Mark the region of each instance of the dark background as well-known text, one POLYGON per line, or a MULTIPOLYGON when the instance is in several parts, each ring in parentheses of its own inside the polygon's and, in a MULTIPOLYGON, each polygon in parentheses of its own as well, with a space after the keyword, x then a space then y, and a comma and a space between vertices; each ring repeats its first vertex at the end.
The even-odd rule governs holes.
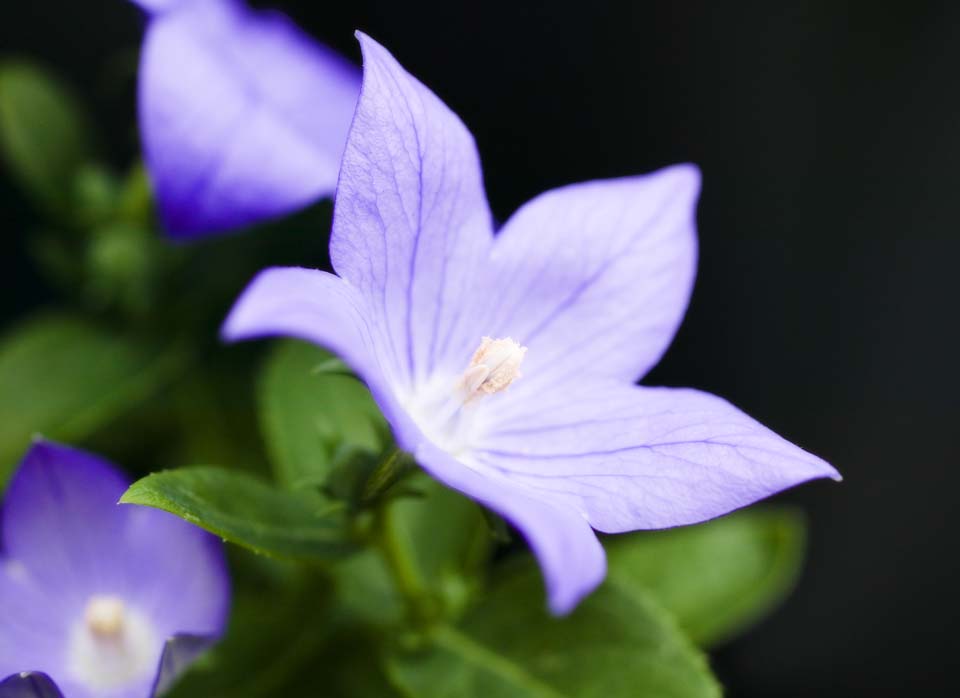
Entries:
MULTIPOLYGON (((647 382, 701 387, 721 394, 790 438, 834 463, 847 478, 842 484, 816 483, 784 496, 808 510, 812 527, 809 561, 799 589, 780 611, 714 657, 716 669, 734 697, 949 695, 957 659, 958 522, 952 515, 960 484, 957 302, 960 206, 955 191, 960 151, 960 5, 945 3, 844 2, 734 3, 613 0, 530 2, 276 1, 316 37, 358 58, 351 31, 360 27, 379 40, 463 117, 479 140, 492 207, 501 220, 535 193, 567 182, 644 172, 676 161, 692 161, 702 166, 705 182, 700 211, 701 263, 690 313, 670 353, 647 382)), ((142 18, 125 0, 50 0, 30 4, 4 0, 0 9, 0 53, 34 56, 65 76, 95 108, 119 165, 135 153, 133 82, 142 18)), ((1 319, 7 324, 44 300, 25 252, 25 234, 35 215, 5 177, 0 177, 1 319)))

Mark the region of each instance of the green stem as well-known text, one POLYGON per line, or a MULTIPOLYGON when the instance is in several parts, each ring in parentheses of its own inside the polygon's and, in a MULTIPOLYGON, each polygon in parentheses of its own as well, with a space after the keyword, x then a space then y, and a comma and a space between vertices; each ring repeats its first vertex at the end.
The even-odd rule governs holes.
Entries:
POLYGON ((422 600, 425 595, 425 589, 408 549, 404 544, 392 522, 389 510, 390 501, 382 503, 377 512, 377 543, 398 590, 405 600, 409 612, 414 619, 419 619, 422 615, 422 600))

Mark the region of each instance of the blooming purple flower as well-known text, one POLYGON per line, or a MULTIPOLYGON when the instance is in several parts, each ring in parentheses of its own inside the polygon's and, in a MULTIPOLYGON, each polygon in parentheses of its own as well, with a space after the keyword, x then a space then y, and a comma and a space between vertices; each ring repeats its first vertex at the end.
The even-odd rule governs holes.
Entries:
POLYGON ((57 696, 58 689, 71 698, 99 697, 144 698, 165 687, 179 670, 224 631, 231 592, 221 542, 171 514, 148 508, 116 505, 128 485, 123 476, 107 463, 91 454, 42 440, 30 448, 7 490, 2 513, 2 552, 0 570, 0 696, 57 696))
POLYGON ((359 91, 360 70, 333 51, 315 42, 279 13, 250 11, 240 0, 133 0, 151 14, 142 51, 139 84, 139 118, 145 156, 164 225, 172 237, 187 238, 234 229, 286 214, 334 192, 342 152, 359 91))
POLYGON ((634 383, 658 361, 679 326, 693 285, 696 252, 695 207, 701 178, 693 165, 673 166, 650 175, 572 185, 546 193, 526 204, 494 235, 474 141, 464 125, 433 93, 406 72, 382 46, 360 34, 365 63, 362 91, 341 167, 330 250, 337 276, 316 270, 279 268, 262 271, 236 304, 223 329, 227 340, 284 334, 312 341, 339 353, 366 381, 404 448, 433 476, 503 515, 523 533, 544 570, 550 606, 555 613, 567 612, 605 577, 605 556, 593 529, 610 533, 692 524, 726 513, 808 479, 840 476, 830 465, 785 441, 720 398, 696 390, 640 387, 634 383))

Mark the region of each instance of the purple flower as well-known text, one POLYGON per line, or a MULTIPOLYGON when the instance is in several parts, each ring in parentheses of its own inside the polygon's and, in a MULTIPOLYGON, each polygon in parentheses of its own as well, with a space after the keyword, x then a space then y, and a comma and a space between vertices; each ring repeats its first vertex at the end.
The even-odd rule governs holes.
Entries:
POLYGON ((69 698, 102 696, 144 698, 165 687, 176 672, 223 632, 229 607, 229 581, 220 541, 170 514, 146 507, 116 506, 128 483, 112 466, 91 454, 42 440, 31 447, 7 490, 2 513, 2 556, 0 560, 0 681, 0 696, 56 696, 56 686, 69 698))
POLYGON ((140 61, 139 113, 144 152, 164 225, 171 235, 182 239, 243 227, 293 211, 334 192, 341 155, 359 92, 359 69, 331 50, 311 40, 282 14, 251 11, 238 0, 133 0, 151 14, 140 61))
POLYGON ((544 571, 551 610, 566 613, 605 576, 605 556, 593 529, 611 533, 691 524, 715 517, 809 479, 840 476, 829 464, 788 443, 722 399, 696 390, 640 387, 633 383, 658 361, 682 320, 696 273, 695 209, 700 180, 697 168, 681 164, 650 175, 572 185, 543 194, 525 205, 494 235, 474 140, 455 114, 372 39, 359 34, 364 56, 364 83, 341 169, 330 248, 337 276, 314 270, 276 268, 261 272, 238 301, 223 329, 228 340, 284 334, 312 341, 338 353, 365 379, 399 440, 433 476, 503 515, 525 535, 544 571))

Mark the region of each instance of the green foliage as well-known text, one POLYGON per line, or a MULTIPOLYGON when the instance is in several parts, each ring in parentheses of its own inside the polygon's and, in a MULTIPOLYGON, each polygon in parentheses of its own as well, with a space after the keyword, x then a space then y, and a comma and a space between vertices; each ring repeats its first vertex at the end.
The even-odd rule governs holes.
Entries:
POLYGON ((313 665, 312 670, 324 676, 323 691, 308 695, 321 695, 325 698, 400 698, 401 694, 397 690, 389 681, 384 668, 377 660, 380 650, 376 636, 358 629, 343 628, 329 644, 313 665))
POLYGON ((695 698, 720 696, 720 689, 711 676, 706 661, 669 618, 640 588, 629 591, 609 584, 585 600, 568 618, 556 619, 546 613, 539 571, 527 564, 523 569, 501 580, 482 603, 457 627, 441 626, 431 633, 423 646, 407 649, 398 646, 387 659, 388 674, 405 695, 415 698, 631 698, 695 698))
POLYGON ((342 604, 368 624, 386 627, 396 626, 406 619, 422 625, 458 617, 478 595, 483 586, 487 565, 492 549, 493 538, 479 507, 467 498, 442 486, 421 472, 405 483, 417 496, 399 497, 383 503, 374 534, 381 554, 370 552, 352 557, 336 567, 335 572, 342 604))
POLYGON ((184 355, 175 348, 165 348, 129 338, 73 316, 50 314, 36 317, 8 333, 0 342, 0 483, 4 483, 33 435, 39 433, 52 439, 74 441, 83 439, 164 385, 184 362, 184 355))
POLYGON ((325 484, 335 466, 346 454, 358 452, 376 456, 385 446, 389 431, 375 403, 363 384, 345 372, 329 353, 307 343, 288 341, 278 344, 268 359, 262 372, 258 391, 262 428, 278 481, 290 487, 298 488, 325 484))
POLYGON ((805 540, 804 521, 798 512, 783 509, 763 508, 745 511, 702 525, 656 532, 644 532, 607 540, 609 575, 611 582, 625 587, 646 589, 672 614, 687 634, 698 643, 707 646, 729 638, 743 630, 778 603, 793 586, 801 567, 805 540))
POLYGON ((20 61, 8 61, 0 64, 0 150, 10 172, 40 206, 63 217, 68 213, 74 177, 90 156, 92 150, 86 117, 71 93, 52 76, 33 64, 20 61))
POLYGON ((317 493, 305 491, 297 492, 279 489, 247 474, 214 467, 199 466, 151 474, 133 484, 121 499, 121 503, 146 505, 170 512, 223 538, 262 554, 298 558, 335 558, 347 553, 354 548, 349 541, 348 523, 341 504, 331 502, 317 493))
POLYGON ((421 473, 407 483, 422 493, 421 497, 397 498, 385 512, 388 543, 400 547, 410 563, 407 570, 409 581, 422 597, 429 619, 435 613, 443 617, 457 616, 481 588, 487 563, 492 551, 493 537, 479 506, 462 495, 444 487, 421 473))
POLYGON ((392 576, 390 568, 378 550, 367 549, 334 565, 332 571, 336 586, 338 602, 345 612, 359 624, 385 632, 402 626, 406 618, 406 610, 405 601, 392 576))
POLYGON ((236 698, 270 698, 274 696, 329 695, 322 689, 327 685, 329 668, 317 672, 317 657, 324 652, 332 633, 329 587, 315 576, 284 567, 258 570, 251 575, 249 560, 241 574, 242 588, 235 598, 230 624, 225 638, 187 672, 167 695, 171 698, 207 698, 213 696, 236 698))

